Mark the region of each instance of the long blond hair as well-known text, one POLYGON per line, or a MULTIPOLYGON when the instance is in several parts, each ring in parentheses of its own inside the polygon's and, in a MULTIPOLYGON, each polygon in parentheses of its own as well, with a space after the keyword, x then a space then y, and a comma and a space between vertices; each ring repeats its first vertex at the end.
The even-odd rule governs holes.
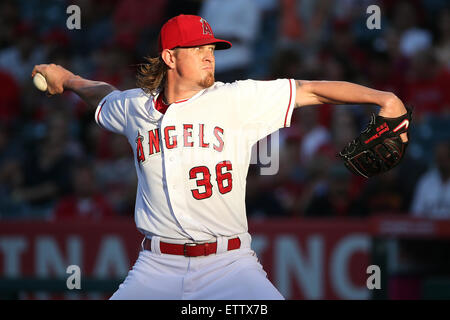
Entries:
POLYGON ((166 80, 168 67, 164 61, 161 56, 154 58, 148 57, 144 57, 147 63, 141 64, 138 69, 137 79, 136 83, 138 87, 142 89, 146 93, 155 96, 159 90, 163 88, 166 80))

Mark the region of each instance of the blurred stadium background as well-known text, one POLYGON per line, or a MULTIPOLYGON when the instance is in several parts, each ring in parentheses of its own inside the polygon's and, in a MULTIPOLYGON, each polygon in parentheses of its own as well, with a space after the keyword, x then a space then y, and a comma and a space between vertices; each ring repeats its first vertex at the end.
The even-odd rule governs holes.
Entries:
POLYGON ((334 155, 366 125, 375 106, 306 107, 295 111, 291 128, 280 130, 279 171, 275 176, 262 176, 257 165, 252 165, 248 174, 247 206, 252 243, 271 279, 287 299, 411 299, 450 298, 450 9, 447 0, 226 0, 79 0, 1 0, 0 8, 0 299, 102 299, 110 296, 137 258, 141 236, 135 228, 133 218, 136 178, 131 150, 125 138, 106 132, 95 125, 92 111, 71 92, 49 98, 34 88, 30 76, 33 65, 44 63, 59 64, 86 78, 108 82, 123 90, 135 87, 136 65, 143 62, 143 56, 156 56, 156 40, 160 27, 167 19, 180 13, 201 15, 210 23, 216 36, 233 41, 233 49, 216 53, 217 80, 294 78, 298 79, 345 80, 396 93, 403 101, 415 107, 407 155, 401 166, 386 174, 369 180, 363 180, 349 174, 334 155), (370 290, 366 288, 367 267, 373 263, 381 267, 381 289, 370 290), (68 30, 66 8, 73 3, 81 8, 81 30, 68 30), (82 280, 81 290, 68 290, 66 267, 80 265, 82 280), (381 8, 381 28, 369 30, 366 25, 368 6, 374 4, 381 8))

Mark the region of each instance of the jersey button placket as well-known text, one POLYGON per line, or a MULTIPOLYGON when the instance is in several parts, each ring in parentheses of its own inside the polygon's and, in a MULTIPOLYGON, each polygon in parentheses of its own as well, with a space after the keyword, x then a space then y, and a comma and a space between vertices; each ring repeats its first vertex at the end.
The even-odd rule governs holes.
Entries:
POLYGON ((169 199, 173 212, 176 218, 185 231, 191 227, 189 223, 186 220, 186 207, 187 209, 185 194, 182 187, 183 183, 182 182, 184 178, 183 173, 184 168, 180 160, 181 154, 180 143, 182 135, 181 127, 176 118, 176 104, 172 104, 166 113, 161 123, 162 141, 163 139, 162 147, 164 151, 163 162, 165 170, 166 183, 168 191, 169 199), (165 126, 175 126, 176 130, 171 132, 171 136, 177 136, 178 146, 171 149, 167 149, 165 141, 164 130, 165 126))

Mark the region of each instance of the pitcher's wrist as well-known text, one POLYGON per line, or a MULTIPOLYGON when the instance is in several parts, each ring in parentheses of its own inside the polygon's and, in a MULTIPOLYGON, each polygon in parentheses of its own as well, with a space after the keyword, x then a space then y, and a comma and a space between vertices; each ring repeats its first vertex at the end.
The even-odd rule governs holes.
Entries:
POLYGON ((63 86, 64 90, 73 90, 75 86, 74 87, 75 81, 82 79, 80 76, 72 74, 71 74, 67 76, 67 77, 63 82, 63 86))

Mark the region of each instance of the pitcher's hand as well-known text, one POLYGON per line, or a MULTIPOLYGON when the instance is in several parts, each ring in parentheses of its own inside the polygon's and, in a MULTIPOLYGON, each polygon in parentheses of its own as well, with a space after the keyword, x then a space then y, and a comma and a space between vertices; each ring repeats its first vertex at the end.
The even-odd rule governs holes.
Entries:
POLYGON ((63 93, 65 88, 64 85, 67 80, 75 76, 73 73, 66 69, 61 66, 53 64, 41 64, 35 66, 32 71, 31 75, 32 79, 36 73, 41 73, 45 78, 48 86, 47 91, 49 95, 59 94, 63 93))

